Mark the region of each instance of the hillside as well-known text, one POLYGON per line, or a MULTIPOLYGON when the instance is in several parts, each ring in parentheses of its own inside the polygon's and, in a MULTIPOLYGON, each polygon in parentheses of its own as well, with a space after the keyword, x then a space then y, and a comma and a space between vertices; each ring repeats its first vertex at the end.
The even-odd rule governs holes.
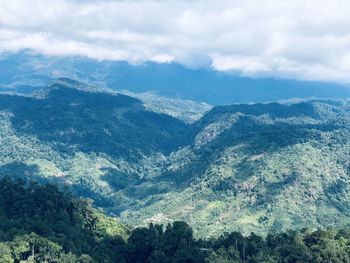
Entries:
POLYGON ((32 182, 16 181, 6 178, 0 180, 0 263, 37 263, 48 262, 71 263, 141 263, 146 262, 179 263, 187 262, 191 263, 244 262, 340 262, 348 262, 350 258, 348 247, 350 243, 350 232, 349 228, 312 231, 306 229, 275 234, 271 233, 265 238, 252 233, 248 236, 244 236, 237 232, 226 233, 217 238, 203 239, 194 238, 192 228, 184 222, 177 221, 167 225, 151 225, 130 230, 114 219, 106 216, 96 209, 92 208, 89 200, 75 198, 69 193, 61 191, 54 185, 39 185, 32 182))
POLYGON ((173 218, 185 220, 191 224, 200 236, 214 235, 226 231, 238 230, 244 233, 254 232, 265 233, 269 229, 280 231, 292 228, 341 226, 349 223, 349 108, 349 104, 341 102, 313 102, 288 105, 272 104, 241 105, 215 108, 192 126, 192 143, 178 152, 172 154, 173 160, 163 178, 178 186, 166 193, 146 198, 134 208, 122 213, 124 220, 146 222, 151 219, 163 222, 173 218))
POLYGON ((238 230, 243 233, 255 232, 265 235, 269 230, 282 231, 290 228, 342 226, 349 223, 349 195, 350 105, 347 101, 313 101, 285 104, 278 103, 222 106, 214 108, 193 124, 187 124, 170 116, 149 111, 140 100, 128 96, 101 92, 85 85, 78 86, 67 83, 54 84, 30 96, 0 95, 1 123, 0 138, 0 174, 53 182, 69 187, 75 193, 95 200, 95 205, 102 207, 108 213, 115 215, 123 222, 134 225, 146 225, 150 222, 168 223, 174 220, 184 220, 192 226, 196 236, 205 237, 238 230))
POLYGON ((2 263, 25 262, 69 262, 73 263, 84 262, 113 262, 114 252, 108 245, 122 243, 128 238, 130 230, 116 220, 105 215, 92 207, 89 200, 73 198, 71 194, 63 192, 53 185, 39 185, 32 182, 16 181, 6 178, 0 180, 0 259, 2 263))
POLYGON ((147 110, 139 100, 123 95, 116 95, 73 88, 69 86, 60 84, 55 84, 30 97, 14 95, 0 95, 1 123, 1 133, 0 174, 13 175, 23 174, 29 177, 37 177, 64 183, 76 187, 85 196, 93 196, 97 199, 105 197, 106 192, 112 193, 113 189, 109 185, 109 179, 114 178, 116 184, 127 184, 128 180, 137 181, 147 173, 156 173, 159 168, 156 164, 164 158, 164 154, 168 154, 181 144, 182 137, 187 125, 179 120, 163 114, 158 114, 147 110), (104 192, 104 197, 99 197, 100 192, 104 192), (119 177, 121 182, 116 182, 119 177))

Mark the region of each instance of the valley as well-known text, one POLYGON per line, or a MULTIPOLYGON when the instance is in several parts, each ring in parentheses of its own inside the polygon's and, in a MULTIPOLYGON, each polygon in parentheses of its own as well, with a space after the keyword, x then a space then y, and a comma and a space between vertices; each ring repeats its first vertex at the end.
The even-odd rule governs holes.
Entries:
POLYGON ((147 225, 151 222, 166 223, 181 219, 189 223, 197 237, 217 236, 224 232, 238 231, 244 234, 253 232, 264 235, 269 231, 283 231, 297 228, 340 227, 349 223, 349 192, 350 104, 345 100, 313 100, 284 103, 244 104, 214 107, 192 124, 148 108, 137 98, 99 90, 81 83, 60 80, 26 95, 0 94, 1 127, 0 136, 0 174, 53 183, 69 188, 77 195, 94 199, 94 206, 103 208, 105 212, 118 218, 121 222, 135 226, 147 225))

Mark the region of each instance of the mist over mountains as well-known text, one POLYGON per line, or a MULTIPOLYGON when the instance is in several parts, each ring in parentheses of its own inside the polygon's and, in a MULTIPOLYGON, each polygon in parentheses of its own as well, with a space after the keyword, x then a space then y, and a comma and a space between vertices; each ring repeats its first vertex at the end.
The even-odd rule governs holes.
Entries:
POLYGON ((333 263, 350 262, 350 18, 350 2, 345 0, 318 1, 278 0, 227 1, 223 0, 190 1, 164 0, 131 1, 127 0, 2 0, 0 4, 0 263, 298 263, 333 263))
POLYGON ((100 61, 79 57, 46 57, 27 51, 4 54, 0 57, 0 68, 2 73, 0 77, 0 84, 3 90, 11 90, 15 87, 22 92, 27 92, 39 86, 45 86, 54 78, 66 77, 99 87, 107 87, 114 90, 126 90, 137 93, 152 92, 158 95, 178 99, 184 99, 216 105, 223 105, 237 103, 252 103, 312 97, 317 98, 350 98, 350 89, 340 84, 333 83, 263 78, 254 78, 242 77, 234 73, 220 72, 209 69, 191 69, 175 63, 160 63, 149 62, 137 65, 132 65, 126 62, 110 61, 100 61))

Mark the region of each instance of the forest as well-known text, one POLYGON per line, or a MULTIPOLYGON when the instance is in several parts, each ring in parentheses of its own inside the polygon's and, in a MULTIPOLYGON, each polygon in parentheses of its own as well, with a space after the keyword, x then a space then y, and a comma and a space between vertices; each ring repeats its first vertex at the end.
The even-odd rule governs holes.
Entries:
POLYGON ((191 125, 173 117, 150 111, 143 102, 129 96, 100 91, 82 83, 61 79, 29 96, 0 94, 0 176, 21 177, 33 180, 67 186, 71 192, 78 196, 92 199, 95 206, 116 217, 123 223, 135 226, 146 226, 154 218, 158 219, 157 223, 166 225, 169 221, 184 221, 191 226, 196 238, 217 237, 223 233, 237 231, 247 236, 252 232, 265 237, 269 231, 283 232, 296 227, 322 228, 333 227, 337 228, 350 224, 350 164, 350 103, 345 100, 316 100, 285 103, 245 104, 215 107, 191 125))
POLYGON ((253 233, 245 237, 238 232, 224 233, 220 237, 195 238, 192 229, 187 223, 180 221, 175 221, 165 226, 154 224, 133 229, 120 223, 115 219, 105 215, 99 210, 93 207, 91 200, 75 197, 65 189, 60 189, 56 186, 51 184, 39 184, 22 180, 13 180, 7 177, 0 180, 0 263, 54 262, 75 263, 110 262, 133 263, 153 263, 198 262, 209 263, 240 262, 244 263, 267 262, 350 262, 350 228, 317 230, 304 229, 282 232, 271 232, 264 236, 260 236, 253 233))

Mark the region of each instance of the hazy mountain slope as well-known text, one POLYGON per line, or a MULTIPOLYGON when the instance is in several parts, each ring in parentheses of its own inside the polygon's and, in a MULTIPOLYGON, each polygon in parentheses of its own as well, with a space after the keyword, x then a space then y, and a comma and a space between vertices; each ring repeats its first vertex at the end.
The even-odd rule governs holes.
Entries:
POLYGON ((137 98, 143 102, 146 108, 152 111, 169 115, 182 120, 188 123, 192 123, 198 120, 207 112, 213 107, 208 104, 203 102, 201 103, 188 100, 169 98, 160 96, 153 93, 152 92, 136 93, 128 91, 118 91, 118 93, 124 94, 133 97, 137 98))
POLYGON ((131 65, 125 62, 97 61, 79 57, 67 58, 45 57, 25 51, 11 54, 2 54, 0 58, 0 69, 2 73, 0 77, 0 86, 7 87, 8 85, 17 86, 20 90, 29 92, 28 84, 32 87, 47 85, 52 78, 65 77, 79 80, 96 86, 107 87, 117 90, 128 90, 132 92, 142 93, 152 91, 159 95, 171 98, 189 99, 198 102, 204 102, 214 105, 219 105, 237 103, 263 102, 294 98, 316 97, 321 98, 350 98, 350 89, 338 84, 290 80, 266 79, 259 79, 240 77, 236 75, 217 72, 210 69, 189 69, 178 64, 167 64, 147 63, 140 65, 131 65))
POLYGON ((57 83, 32 96, 0 95, 0 174, 23 175, 28 178, 53 181, 70 186, 75 193, 93 198, 96 204, 130 224, 145 224, 151 221, 164 222, 181 219, 191 223, 197 235, 202 236, 235 230, 247 233, 251 231, 266 233, 269 229, 278 230, 308 226, 336 226, 350 223, 349 215, 350 203, 349 159, 350 147, 350 104, 346 101, 315 101, 286 104, 271 103, 267 104, 237 105, 216 107, 191 126, 169 116, 148 111, 139 100, 127 96, 99 92, 76 82, 66 83, 57 83))

